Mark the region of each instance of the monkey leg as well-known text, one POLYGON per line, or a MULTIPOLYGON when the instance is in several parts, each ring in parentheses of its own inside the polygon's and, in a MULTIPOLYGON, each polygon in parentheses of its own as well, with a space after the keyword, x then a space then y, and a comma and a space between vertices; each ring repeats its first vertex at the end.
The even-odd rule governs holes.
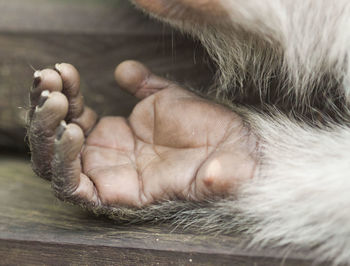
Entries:
POLYGON ((237 114, 217 104, 207 101, 152 73, 140 63, 133 61, 126 61, 117 67, 115 74, 117 82, 120 86, 140 99, 129 118, 119 117, 103 117, 96 124, 96 115, 92 110, 84 106, 79 87, 79 75, 75 68, 68 64, 56 65, 56 72, 47 69, 36 74, 35 87, 31 93, 32 109, 30 113, 29 139, 31 143, 33 167, 38 175, 51 180, 53 189, 59 198, 93 208, 106 208, 119 206, 141 208, 163 201, 178 200, 202 201, 214 197, 224 197, 235 192, 240 183, 254 176, 256 162, 255 153, 256 141, 237 114))

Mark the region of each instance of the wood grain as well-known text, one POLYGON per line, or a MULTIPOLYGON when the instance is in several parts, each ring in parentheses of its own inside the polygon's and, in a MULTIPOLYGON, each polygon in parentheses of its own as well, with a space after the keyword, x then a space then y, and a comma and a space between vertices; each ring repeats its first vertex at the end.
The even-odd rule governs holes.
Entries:
POLYGON ((0 31, 5 32, 30 33, 34 32, 49 33, 59 33, 108 34, 118 34, 122 33, 135 34, 158 34, 163 33, 167 34, 173 31, 168 28, 163 28, 162 24, 154 22, 140 12, 136 11, 127 0, 24 0, 0 0, 1 17, 0 18, 0 31))
POLYGON ((97 218, 77 207, 62 203, 55 199, 47 182, 34 176, 27 161, 16 157, 2 156, 0 161, 0 256, 2 265, 45 265, 54 263, 58 265, 94 265, 98 264, 115 265, 138 265, 142 264, 153 265, 309 265, 306 254, 287 254, 274 249, 264 250, 244 250, 241 244, 248 240, 243 236, 230 236, 198 235, 177 230, 168 225, 156 226, 145 225, 141 226, 120 225, 103 218, 97 218))

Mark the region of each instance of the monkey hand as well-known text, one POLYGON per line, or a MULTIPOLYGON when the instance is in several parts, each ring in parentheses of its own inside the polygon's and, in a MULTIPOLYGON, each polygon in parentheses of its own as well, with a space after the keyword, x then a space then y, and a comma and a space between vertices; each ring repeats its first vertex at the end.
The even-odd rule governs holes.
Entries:
POLYGON ((214 197, 223 197, 235 192, 240 183, 254 176, 256 162, 255 155, 256 139, 244 125, 240 116, 225 107, 205 100, 173 83, 151 73, 146 67, 135 61, 126 61, 117 67, 115 74, 118 85, 141 99, 128 118, 120 117, 104 117, 98 120, 94 111, 84 105, 82 96, 79 89, 79 73, 73 66, 68 64, 57 64, 55 70, 47 69, 35 72, 34 85, 30 95, 32 107, 28 114, 29 120, 28 133, 32 156, 33 169, 41 177, 50 180, 57 196, 61 199, 93 207, 104 206, 121 206, 139 208, 158 202, 177 199, 199 201, 214 197))

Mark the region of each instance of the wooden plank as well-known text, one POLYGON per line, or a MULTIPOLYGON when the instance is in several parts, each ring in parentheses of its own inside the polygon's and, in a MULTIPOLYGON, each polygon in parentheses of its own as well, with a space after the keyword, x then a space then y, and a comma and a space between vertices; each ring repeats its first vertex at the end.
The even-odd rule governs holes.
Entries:
POLYGON ((144 249, 120 248, 108 247, 102 246, 98 247, 94 246, 81 246, 66 244, 57 244, 37 242, 9 241, 0 241, 0 254, 7 254, 2 257, 2 262, 6 265, 101 265, 195 265, 233 265, 237 266, 256 265, 262 266, 285 265, 304 265, 299 261, 289 261, 283 264, 282 259, 260 258, 249 257, 243 256, 234 256, 219 254, 210 254, 191 252, 182 252, 144 249))
POLYGON ((126 0, 43 0, 0 0, 0 8, 1 12, 0 21, 0 32, 41 32, 60 33, 111 34, 121 33, 136 34, 171 34, 172 30, 148 19, 148 17, 140 12, 136 12, 135 8, 126 0))
POLYGON ((169 225, 155 226, 148 225, 138 226, 121 225, 109 220, 95 217, 79 208, 58 202, 53 196, 48 183, 34 176, 30 169, 27 160, 1 156, 0 161, 0 213, 0 257, 5 265, 46 265, 54 262, 59 265, 92 265, 96 264, 133 265, 145 264, 154 265, 278 265, 309 265, 306 254, 287 254, 274 250, 245 251, 241 246, 247 239, 242 236, 231 236, 197 235, 176 230, 169 225))

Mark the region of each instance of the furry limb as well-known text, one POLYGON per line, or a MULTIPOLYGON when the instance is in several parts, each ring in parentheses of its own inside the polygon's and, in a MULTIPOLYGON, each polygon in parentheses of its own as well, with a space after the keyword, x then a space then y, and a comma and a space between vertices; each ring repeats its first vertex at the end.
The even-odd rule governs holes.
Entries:
POLYGON ((255 131, 259 133, 261 141, 261 163, 258 175, 253 181, 243 185, 237 204, 240 211, 245 217, 257 223, 248 230, 254 237, 254 242, 263 244, 272 243, 280 246, 291 245, 306 248, 313 248, 314 259, 323 260, 331 259, 335 264, 344 263, 350 263, 350 193, 350 131, 348 127, 334 126, 323 129, 316 129, 290 120, 280 114, 279 117, 269 118, 258 116, 251 117, 251 121, 255 131))

